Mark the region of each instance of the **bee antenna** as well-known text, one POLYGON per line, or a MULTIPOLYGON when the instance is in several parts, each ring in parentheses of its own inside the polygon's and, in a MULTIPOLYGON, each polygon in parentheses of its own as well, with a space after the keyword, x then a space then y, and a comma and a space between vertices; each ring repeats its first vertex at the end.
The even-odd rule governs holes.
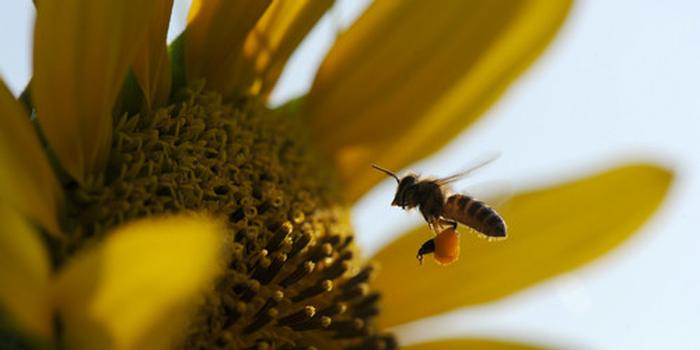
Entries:
POLYGON ((370 165, 375 169, 380 171, 394 178, 397 182, 398 183, 400 183, 400 179, 392 172, 375 164, 370 165))

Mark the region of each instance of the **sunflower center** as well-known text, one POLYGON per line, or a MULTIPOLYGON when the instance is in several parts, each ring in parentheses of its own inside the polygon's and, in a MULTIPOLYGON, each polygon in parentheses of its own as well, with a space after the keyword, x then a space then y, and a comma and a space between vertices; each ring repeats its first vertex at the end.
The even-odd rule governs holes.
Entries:
POLYGON ((98 240, 109 229, 125 221, 158 214, 205 211, 226 221, 230 236, 228 269, 216 282, 192 324, 184 344, 184 348, 281 349, 388 349, 396 347, 392 335, 376 333, 373 318, 378 313, 377 302, 380 295, 369 288, 372 266, 358 267, 347 210, 342 204, 332 171, 313 152, 303 128, 292 117, 272 112, 253 103, 243 102, 226 102, 216 93, 189 90, 184 101, 145 115, 126 116, 115 122, 111 155, 105 175, 83 186, 66 188, 70 200, 66 221, 71 238, 64 249, 69 254, 90 241, 98 240))

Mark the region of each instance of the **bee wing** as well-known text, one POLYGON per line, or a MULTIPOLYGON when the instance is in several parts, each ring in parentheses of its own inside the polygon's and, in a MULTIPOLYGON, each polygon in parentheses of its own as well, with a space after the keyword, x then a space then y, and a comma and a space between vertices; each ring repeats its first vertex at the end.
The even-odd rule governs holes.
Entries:
POLYGON ((487 165, 495 160, 499 157, 499 154, 496 154, 477 164, 468 168, 461 172, 447 177, 436 180, 436 183, 441 186, 457 181, 463 178, 482 167, 487 165))

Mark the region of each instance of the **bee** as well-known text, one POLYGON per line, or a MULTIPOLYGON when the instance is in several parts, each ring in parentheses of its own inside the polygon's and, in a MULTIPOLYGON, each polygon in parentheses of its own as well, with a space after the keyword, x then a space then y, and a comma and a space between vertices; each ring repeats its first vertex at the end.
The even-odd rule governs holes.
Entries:
MULTIPOLYGON (((447 177, 439 179, 422 178, 415 174, 409 174, 401 178, 389 170, 373 164, 373 168, 386 174, 396 180, 398 185, 392 204, 406 210, 418 207, 419 210, 431 229, 439 235, 448 233, 443 227, 448 226, 453 231, 457 228, 458 222, 488 237, 495 238, 506 238, 506 224, 500 215, 486 204, 465 194, 451 194, 447 185, 460 179, 487 163, 483 163, 466 171, 447 177)), ((423 260, 421 255, 435 252, 440 249, 436 245, 437 241, 429 240, 422 245, 418 253, 419 261, 423 260)))

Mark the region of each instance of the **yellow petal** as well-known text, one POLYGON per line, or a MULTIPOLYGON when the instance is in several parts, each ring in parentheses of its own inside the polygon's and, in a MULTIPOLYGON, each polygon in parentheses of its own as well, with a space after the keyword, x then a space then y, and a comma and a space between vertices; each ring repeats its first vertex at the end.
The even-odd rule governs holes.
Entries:
POLYGON ((155 2, 135 0, 110 1, 104 0, 65 0, 61 1, 43 1, 38 4, 34 38, 32 96, 43 131, 65 170, 77 180, 83 182, 91 175, 102 169, 107 158, 111 142, 112 112, 113 105, 123 83, 129 64, 133 61, 136 50, 145 38, 143 34, 151 17, 155 2))
POLYGON ((253 29, 247 36, 244 44, 243 55, 239 56, 233 67, 225 91, 241 94, 258 95, 268 95, 279 77, 286 62, 295 49, 315 24, 332 5, 334 0, 280 0, 275 2, 269 7, 253 29))
POLYGON ((100 245, 80 256, 69 264, 59 277, 56 287, 56 302, 65 331, 68 348, 83 349, 105 348, 105 344, 112 344, 114 349, 149 349, 166 348, 177 340, 198 296, 208 285, 219 269, 220 249, 224 236, 218 224, 210 219, 189 217, 173 217, 157 219, 147 219, 128 224, 116 230, 100 245))
POLYGON ((472 339, 449 339, 405 346, 402 346, 401 349, 406 350, 463 350, 467 349, 484 350, 531 350, 544 349, 543 347, 520 344, 518 343, 494 340, 472 339))
POLYGON ((206 79, 206 87, 224 93, 233 64, 241 54, 245 38, 270 4, 271 0, 194 0, 192 4, 188 18, 189 22, 185 34, 185 54, 186 78, 188 82, 193 82, 203 78, 206 79))
POLYGON ((0 81, 0 170, 0 202, 21 212, 42 225, 54 234, 59 234, 56 212, 57 201, 61 196, 60 188, 34 129, 22 106, 17 102, 4 84, 0 81))
POLYGON ((0 203, 0 221, 2 225, 0 233, 0 309, 5 310, 12 319, 24 331, 47 338, 51 337, 51 310, 49 306, 49 277, 50 269, 47 255, 36 231, 14 210, 0 203))
POLYGON ((133 65, 133 70, 144 96, 147 109, 164 104, 170 92, 171 79, 169 58, 167 52, 167 48, 166 37, 172 8, 173 0, 154 0, 156 8, 152 19, 148 24, 146 35, 146 40, 144 40, 136 55, 133 65))
POLYGON ((474 121, 537 56, 551 39, 567 14, 571 1, 534 0, 530 1, 496 0, 463 1, 452 0, 435 3, 424 1, 376 1, 367 11, 336 43, 321 66, 309 95, 307 108, 315 134, 322 147, 332 154, 346 183, 346 193, 349 200, 355 200, 384 176, 368 167, 372 162, 397 170, 438 150, 474 121))
POLYGON ((630 165, 611 170, 601 174, 559 186, 519 194, 498 210, 509 226, 508 239, 490 243, 462 227, 462 259, 446 268, 430 263, 419 265, 414 259, 417 249, 431 235, 426 227, 420 227, 384 248, 375 257, 382 267, 375 286, 391 297, 384 299, 380 322, 384 328, 447 311, 459 307, 493 301, 548 278, 580 266, 608 252, 624 241, 644 223, 664 199, 673 175, 666 170, 650 165, 630 165), (426 298, 430 295, 429 302, 415 302, 426 298))

